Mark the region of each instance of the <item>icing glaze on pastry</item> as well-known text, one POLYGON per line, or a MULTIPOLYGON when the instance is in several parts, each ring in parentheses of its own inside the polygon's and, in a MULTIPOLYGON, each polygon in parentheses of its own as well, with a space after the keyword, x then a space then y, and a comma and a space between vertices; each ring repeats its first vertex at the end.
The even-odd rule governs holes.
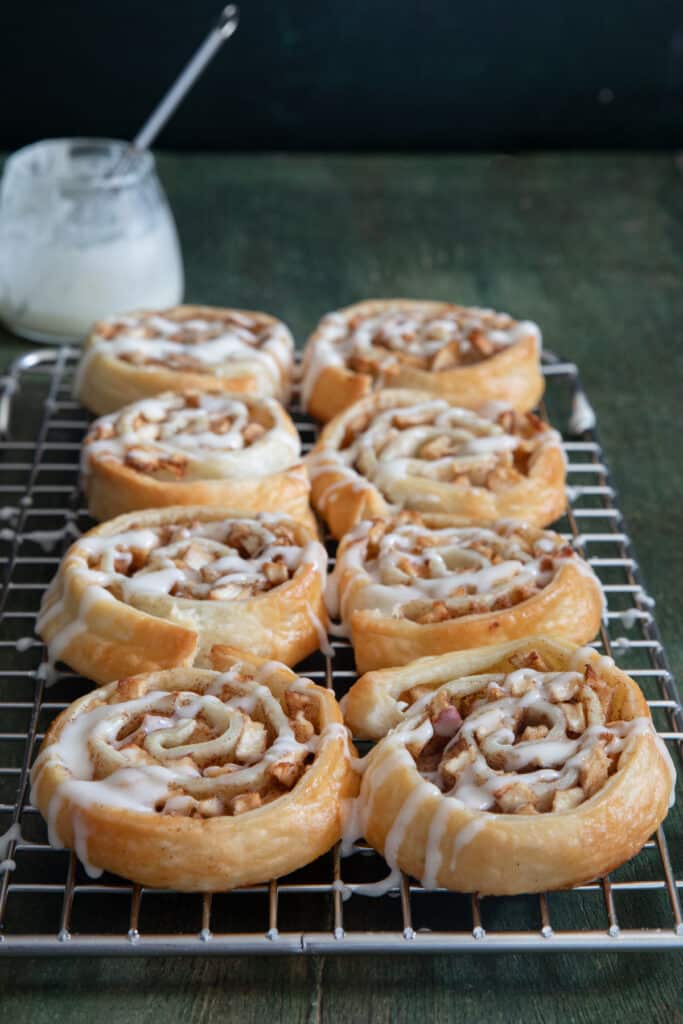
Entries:
POLYGON ((167 390, 222 390, 238 393, 285 398, 288 394, 292 375, 294 342, 288 328, 272 316, 260 312, 187 305, 160 311, 140 311, 112 317, 95 324, 85 344, 75 383, 75 392, 85 406, 98 415, 107 414, 144 397, 151 397, 167 390))
MULTIPOLYGON (((541 444, 557 444, 557 433, 547 428, 532 414, 519 415, 507 410, 499 413, 497 422, 470 411, 452 406, 448 401, 416 395, 414 404, 384 409, 373 416, 362 413, 348 424, 345 438, 339 450, 318 449, 309 459, 309 471, 314 478, 333 466, 337 472, 342 467, 361 489, 366 482, 374 485, 393 508, 401 507, 405 500, 402 484, 407 477, 416 477, 441 483, 460 483, 489 488, 522 475, 523 465, 541 444)), ((326 490, 319 498, 323 506, 331 496, 326 490)))
POLYGON ((284 408, 275 399, 242 396, 215 389, 169 392, 141 400, 94 421, 86 437, 82 456, 82 482, 91 515, 99 521, 139 509, 186 505, 219 506, 249 512, 284 512, 316 531, 315 521, 309 505, 310 483, 300 455, 301 442, 297 430, 284 408))
POLYGON ((593 581, 601 594, 600 584, 591 568, 559 534, 538 530, 514 521, 502 521, 489 527, 464 527, 432 526, 415 513, 404 513, 393 519, 362 522, 347 535, 327 590, 331 613, 347 620, 354 609, 370 609, 389 616, 402 617, 424 624, 509 608, 536 595, 551 583, 563 563, 568 559, 593 581), (365 587, 349 593, 341 608, 337 608, 336 581, 348 570, 363 573, 367 578, 365 587))
POLYGON ((307 350, 302 383, 302 396, 305 407, 309 405, 312 393, 320 375, 326 367, 334 366, 371 376, 375 388, 395 386, 401 370, 408 367, 437 374, 456 369, 475 365, 492 357, 523 339, 531 338, 540 346, 540 331, 536 324, 529 321, 516 321, 507 314, 475 307, 464 307, 453 304, 386 300, 360 304, 348 311, 332 311, 322 319, 307 350))
POLYGON ((160 480, 200 480, 245 475, 260 477, 285 469, 297 462, 300 455, 300 441, 297 435, 283 427, 284 409, 273 399, 243 399, 222 391, 177 393, 169 392, 137 402, 92 423, 84 442, 83 467, 86 474, 94 460, 116 462, 160 480))
POLYGON ((353 792, 348 740, 333 695, 275 662, 264 662, 233 651, 228 657, 231 666, 224 673, 182 669, 129 678, 86 695, 65 711, 52 726, 32 770, 33 797, 46 818, 51 845, 72 847, 93 876, 105 867, 144 881, 161 872, 158 884, 166 884, 163 871, 172 871, 181 888, 203 888, 220 876, 224 886, 248 878, 261 881, 270 877, 268 860, 269 824, 277 831, 278 801, 283 811, 282 832, 287 828, 287 808, 296 818, 297 808, 291 800, 301 801, 299 824, 304 826, 308 810, 318 816, 320 839, 303 827, 299 839, 283 848, 282 837, 272 836, 275 873, 283 857, 306 864, 308 844, 313 855, 332 844, 339 829, 339 797, 353 792), (150 856, 137 864, 134 849, 128 848, 129 864, 124 861, 125 846, 138 832, 151 843, 150 856), (104 848, 96 827, 102 814, 121 829, 104 848), (192 841, 194 864, 182 863, 184 837, 192 841), (309 784, 311 771, 321 776, 309 784))
POLYGON ((519 413, 493 402, 476 412, 458 407, 446 399, 408 390, 385 390, 355 403, 328 424, 307 460, 314 506, 330 525, 335 536, 339 537, 357 521, 405 508, 459 516, 461 522, 484 522, 505 516, 523 518, 543 526, 558 516, 565 506, 565 462, 559 435, 531 413, 519 413))
POLYGON ((342 622, 350 631, 359 673, 406 663, 420 656, 494 644, 536 633, 555 634, 580 643, 593 639, 599 629, 604 603, 602 586, 590 567, 560 535, 525 523, 505 519, 480 527, 453 527, 451 517, 404 512, 392 517, 362 521, 344 536, 338 550, 335 569, 327 584, 327 600, 331 616, 341 615, 342 622))
POLYGON ((231 363, 246 359, 258 361, 277 386, 280 372, 291 363, 291 337, 285 325, 277 321, 265 324, 252 314, 236 310, 205 310, 201 316, 184 316, 183 307, 163 312, 143 312, 109 318, 96 324, 93 333, 93 343, 81 368, 83 374, 89 360, 98 352, 104 352, 132 366, 141 367, 162 366, 176 371, 220 375, 226 372, 231 363))
POLYGON ((45 596, 36 627, 47 643, 50 662, 60 659, 91 678, 104 682, 121 674, 181 664, 209 664, 212 644, 238 643, 257 654, 295 661, 317 648, 324 611, 322 602, 328 554, 307 529, 287 516, 265 513, 242 515, 217 509, 191 507, 147 510, 118 517, 87 533, 70 548, 45 596))
MULTIPOLYGON (((438 885, 487 892, 519 892, 579 883, 633 855, 664 816, 675 780, 672 762, 653 726, 645 702, 635 683, 594 651, 541 640, 523 642, 490 652, 491 671, 463 674, 452 661, 453 679, 440 685, 410 688, 403 693, 406 709, 402 721, 380 741, 367 758, 361 792, 348 827, 380 849, 390 866, 419 875, 428 889, 438 885), (520 667, 504 672, 492 670, 502 654, 520 667), (643 758, 652 772, 643 783, 643 758)), ((446 676, 450 655, 414 663, 411 680, 422 665, 427 679, 442 660, 446 676)), ((486 651, 473 652, 475 662, 486 658, 486 651)), ((466 668, 467 655, 458 656, 466 668)))

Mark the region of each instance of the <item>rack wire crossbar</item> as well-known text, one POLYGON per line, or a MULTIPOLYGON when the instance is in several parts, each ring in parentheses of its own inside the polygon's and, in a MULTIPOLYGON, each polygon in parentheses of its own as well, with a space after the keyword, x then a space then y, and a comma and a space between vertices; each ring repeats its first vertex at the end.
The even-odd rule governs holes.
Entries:
MULTIPOLYGON (((388 875, 384 860, 363 843, 344 861, 337 849, 290 876, 228 893, 193 895, 146 889, 106 874, 97 880, 89 878, 73 854, 50 847, 42 817, 30 803, 29 770, 51 719, 91 685, 66 669, 48 690, 41 667, 44 652, 32 632, 42 595, 72 537, 91 526, 79 487, 79 449, 89 417, 71 395, 78 348, 33 351, 17 360, 0 383, 0 503, 0 697, 0 955, 130 955, 477 952, 683 949, 683 834, 678 807, 636 857, 608 877, 567 891, 533 896, 496 898, 428 890, 404 875, 379 898, 368 888, 388 875)), ((596 646, 614 657, 643 687, 657 730, 680 765, 683 749, 683 711, 639 567, 616 498, 597 432, 589 428, 563 440, 568 463, 570 506, 557 528, 591 564, 602 580, 609 607, 596 646)), ((584 397, 577 367, 546 352, 543 359, 548 391, 541 413, 557 425, 567 421, 573 400, 584 397)), ((346 640, 333 640, 334 658, 318 653, 299 666, 299 671, 343 695, 355 679, 352 650, 346 640)), ((291 410, 306 452, 315 441, 316 427, 296 405, 291 410)), ((326 542, 333 563, 334 543, 326 542)))

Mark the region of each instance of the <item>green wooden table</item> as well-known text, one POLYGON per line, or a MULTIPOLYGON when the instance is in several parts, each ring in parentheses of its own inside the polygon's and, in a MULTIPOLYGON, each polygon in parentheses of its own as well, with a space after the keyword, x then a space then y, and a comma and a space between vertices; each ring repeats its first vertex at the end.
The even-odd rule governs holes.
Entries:
MULTIPOLYGON (((683 676, 682 516, 683 492, 680 391, 683 378, 683 165, 671 154, 532 155, 528 156, 161 156, 158 165, 177 217, 186 263, 188 300, 265 309, 288 321, 300 342, 326 310, 368 296, 403 295, 491 305, 540 322, 547 346, 578 363, 596 411, 621 502, 675 672, 683 676)), ((57 1020, 126 1022, 206 1020, 327 1022, 478 1021, 683 1021, 683 960, 679 954, 582 954, 277 959, 59 960, 0 961, 1 1016, 18 1024, 57 1020)), ((0 334, 3 365, 28 346, 0 334)))

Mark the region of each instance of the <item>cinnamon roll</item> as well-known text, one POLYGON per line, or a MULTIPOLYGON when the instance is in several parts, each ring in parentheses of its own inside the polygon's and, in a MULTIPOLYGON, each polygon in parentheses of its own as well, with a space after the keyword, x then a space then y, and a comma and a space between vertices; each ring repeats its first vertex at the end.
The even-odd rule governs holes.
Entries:
POLYGON ((227 644, 293 665, 326 642, 323 596, 327 553, 304 526, 288 517, 265 513, 251 516, 218 508, 178 507, 130 513, 106 522, 85 534, 70 547, 45 595, 37 626, 52 662, 61 660, 75 671, 101 684, 135 673, 173 667, 211 667, 211 648, 216 644, 227 644))
POLYGON ((475 408, 485 401, 502 401, 523 412, 534 408, 544 391, 544 382, 539 363, 541 336, 536 323, 514 320, 507 314, 449 303, 406 300, 368 300, 325 315, 308 342, 304 354, 302 392, 305 407, 315 417, 325 422, 360 398, 381 387, 420 389, 453 400, 462 407, 475 408))
POLYGON ((179 392, 166 392, 154 398, 144 399, 95 421, 85 437, 82 464, 82 478, 90 513, 99 521, 136 509, 183 505, 217 505, 249 511, 280 511, 315 528, 308 500, 310 486, 300 455, 300 438, 284 408, 275 399, 234 396, 221 390, 179 392))
POLYGON ((565 462, 559 435, 532 413, 521 414, 492 404, 476 413, 425 393, 406 390, 384 390, 361 400, 327 424, 307 461, 311 483, 313 504, 338 539, 360 520, 404 509, 449 514, 462 524, 479 524, 501 518, 523 519, 542 527, 561 515, 566 505, 565 462))
POLYGON ((266 313, 205 306, 185 305, 161 311, 138 311, 109 318, 95 324, 85 346, 75 385, 76 394, 85 407, 98 415, 107 414, 135 401, 168 390, 176 391, 220 389, 237 393, 286 398, 289 392, 293 354, 293 340, 287 326, 266 313))
POLYGON ((587 563, 558 534, 515 521, 500 521, 487 527, 452 527, 449 517, 402 513, 393 518, 364 521, 342 539, 328 592, 331 609, 350 630, 359 672, 405 663, 424 655, 483 646, 542 632, 582 643, 593 638, 599 629, 603 603, 602 587, 587 563))
POLYGON ((332 692, 296 675, 283 665, 234 652, 224 652, 225 671, 179 668, 135 676, 92 691, 73 703, 52 723, 32 771, 32 800, 46 819, 51 845, 73 849, 93 877, 106 869, 140 884, 186 891, 216 891, 263 882, 299 868, 326 852, 339 837, 341 802, 357 792, 357 779, 350 764, 347 734, 332 692))
POLYGON ((368 756, 355 818, 355 829, 394 866, 421 880, 425 887, 504 895, 576 886, 609 872, 637 853, 666 815, 674 784, 672 762, 653 727, 647 704, 636 683, 597 652, 558 641, 529 639, 517 643, 424 659, 386 674, 392 694, 399 697, 405 712, 396 726, 368 756))

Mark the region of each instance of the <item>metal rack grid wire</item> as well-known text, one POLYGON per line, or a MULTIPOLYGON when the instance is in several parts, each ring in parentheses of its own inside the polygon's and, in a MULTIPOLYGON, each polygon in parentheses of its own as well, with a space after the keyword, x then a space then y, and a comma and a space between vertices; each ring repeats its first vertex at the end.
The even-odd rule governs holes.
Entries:
MULTIPOLYGON (((679 893, 683 884, 683 829, 677 807, 637 857, 607 877, 569 891, 513 898, 486 898, 423 888, 406 876, 379 898, 368 895, 389 869, 370 847, 358 843, 354 855, 342 861, 338 848, 291 876, 230 893, 192 895, 145 889, 108 874, 92 881, 72 854, 51 848, 39 813, 30 803, 29 771, 47 725, 56 714, 92 686, 67 670, 48 680, 40 642, 32 634, 42 594, 71 539, 90 524, 78 486, 80 446, 88 418, 71 393, 78 349, 38 350, 18 359, 0 383, 0 563, 4 581, 0 598, 0 838, 0 955, 81 954, 119 955, 272 953, 447 952, 683 949, 683 918, 679 893)), ((590 429, 563 441, 568 463, 570 507, 558 527, 591 564, 602 579, 608 605, 597 646, 612 655, 643 687, 658 731, 679 763, 683 747, 683 712, 653 614, 653 601, 645 591, 596 432, 590 429)), ((572 401, 582 392, 577 366, 545 353, 546 402, 553 423, 566 422, 572 401)), ((352 651, 346 640, 333 639, 334 658, 318 653, 300 666, 299 671, 343 695, 355 679, 352 651)), ((315 425, 295 406, 293 414, 306 451, 315 439, 315 425)))

